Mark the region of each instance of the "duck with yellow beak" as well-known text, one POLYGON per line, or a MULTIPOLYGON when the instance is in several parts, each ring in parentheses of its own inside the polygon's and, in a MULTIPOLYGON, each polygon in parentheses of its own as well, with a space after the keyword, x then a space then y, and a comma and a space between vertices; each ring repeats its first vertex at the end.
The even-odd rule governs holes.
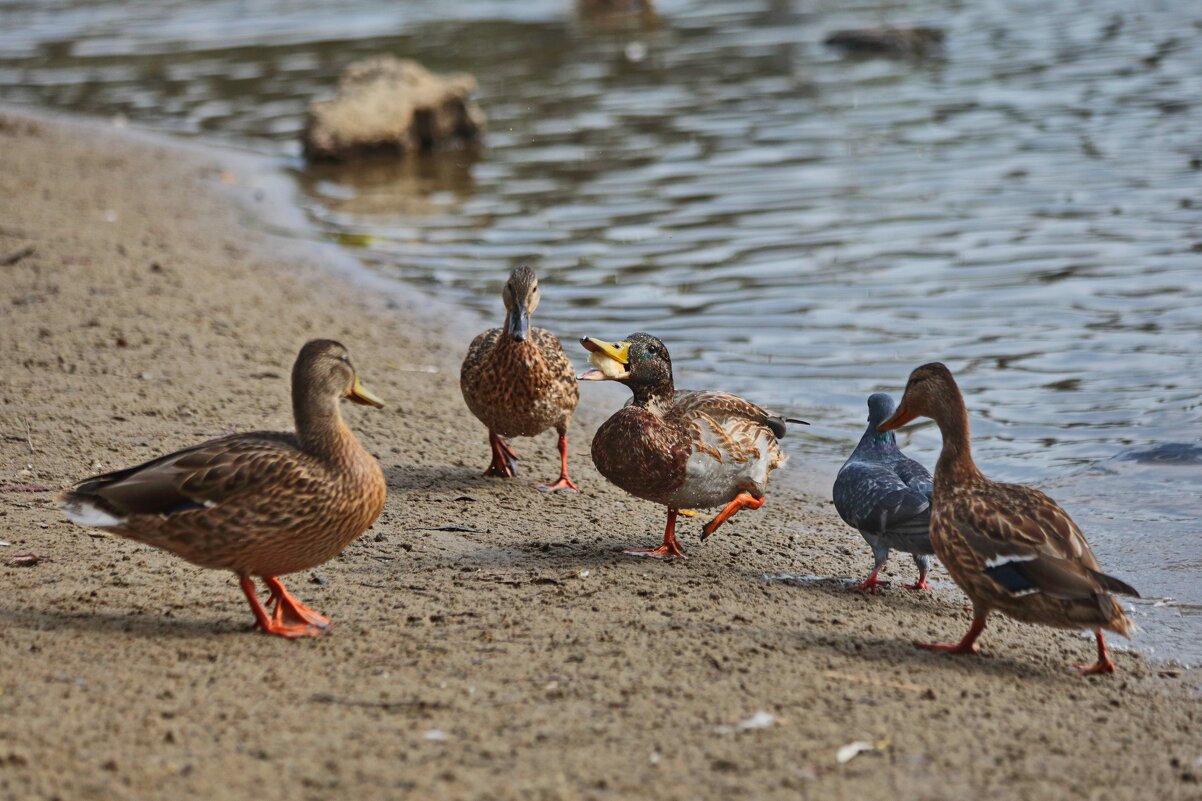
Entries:
POLYGON ((968 414, 961 392, 946 365, 932 362, 912 371, 900 404, 892 416, 877 425, 878 432, 889 432, 921 416, 935 420, 942 434, 942 450, 935 471, 929 537, 935 553, 973 604, 973 622, 964 637, 956 643, 916 643, 920 648, 962 655, 978 653, 977 639, 985 627, 988 615, 995 610, 1021 621, 1069 629, 1094 631, 1097 645, 1097 662, 1075 668, 1085 674, 1114 673, 1103 636, 1103 628, 1129 637, 1133 626, 1114 595, 1139 596, 1134 587, 1103 573, 1080 529, 1063 509, 1044 493, 1027 486, 990 481, 977 467, 971 455, 968 414))
POLYGON ((634 496, 667 506, 668 516, 662 544, 654 549, 624 551, 629 554, 657 557, 685 557, 675 533, 675 520, 682 509, 724 507, 703 529, 703 542, 740 509, 758 509, 764 502, 769 475, 786 461, 777 440, 786 434, 786 422, 795 422, 765 410, 736 395, 718 391, 675 390, 669 352, 659 339, 647 333, 636 333, 617 343, 589 337, 580 341, 590 355, 591 369, 577 377, 582 381, 616 380, 630 388, 634 398, 599 428, 592 442, 592 456, 597 469, 610 481, 634 496))
POLYGON ((461 368, 460 384, 463 397, 470 410, 488 429, 492 459, 484 476, 511 477, 516 475, 516 454, 507 439, 518 436, 535 436, 553 427, 557 430, 561 473, 554 483, 536 485, 541 492, 578 491, 568 474, 567 457, 568 451, 567 430, 580 397, 574 370, 557 337, 544 329, 531 326, 531 318, 541 298, 537 277, 530 267, 523 265, 513 270, 502 293, 506 310, 505 327, 488 330, 478 335, 471 343, 461 368))
POLYGON ((127 469, 87 478, 61 497, 66 517, 77 524, 96 527, 170 552, 202 567, 229 570, 237 574, 258 626, 265 633, 291 638, 324 634, 331 621, 303 604, 286 591, 278 576, 311 569, 335 557, 374 522, 384 506, 387 485, 379 463, 359 442, 341 417, 340 399, 380 408, 384 403, 361 384, 344 345, 330 340, 312 340, 302 348, 294 364, 291 387, 296 432, 243 432, 211 440, 127 469), (257 575, 267 585, 274 608, 270 616, 258 599, 253 580, 257 575))

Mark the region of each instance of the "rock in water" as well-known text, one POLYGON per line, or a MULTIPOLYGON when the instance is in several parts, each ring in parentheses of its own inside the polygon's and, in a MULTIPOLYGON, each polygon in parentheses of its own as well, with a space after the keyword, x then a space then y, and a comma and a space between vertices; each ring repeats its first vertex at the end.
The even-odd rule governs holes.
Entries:
POLYGON ((823 43, 829 46, 841 48, 852 53, 883 56, 920 58, 940 54, 945 39, 943 30, 931 27, 902 27, 883 26, 870 28, 839 30, 827 36, 823 43))
POLYGON ((475 77, 463 73, 438 76, 414 61, 383 56, 356 62, 347 67, 341 76, 336 98, 311 102, 303 138, 304 152, 308 159, 342 161, 370 154, 386 153, 403 154, 455 147, 479 142, 483 131, 486 116, 469 97, 476 86, 475 77))

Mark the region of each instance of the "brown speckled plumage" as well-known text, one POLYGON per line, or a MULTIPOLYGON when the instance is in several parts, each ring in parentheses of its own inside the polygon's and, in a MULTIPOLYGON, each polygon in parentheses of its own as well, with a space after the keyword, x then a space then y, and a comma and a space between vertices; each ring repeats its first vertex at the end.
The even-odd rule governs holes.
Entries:
POLYGON ((974 605, 974 626, 960 643, 925 645, 933 649, 962 653, 975 652, 975 641, 991 611, 1000 611, 1020 621, 1070 629, 1090 629, 1096 631, 1099 661, 1085 672, 1113 672, 1100 630, 1105 629, 1129 636, 1133 625, 1113 595, 1139 595, 1129 585, 1103 573, 1080 529, 1050 497, 1030 487, 991 481, 980 472, 971 456, 968 417, 961 393, 946 366, 934 362, 916 369, 911 376, 896 413, 877 427, 881 431, 889 431, 921 415, 937 421, 944 442, 935 475, 930 534, 933 550, 974 605))
POLYGON ((544 490, 576 490, 568 475, 566 431, 579 400, 579 392, 573 368, 558 339, 548 331, 530 326, 530 318, 539 303, 540 293, 536 276, 528 266, 520 266, 512 272, 503 292, 506 314, 505 326, 483 332, 472 341, 461 368, 460 385, 465 402, 471 411, 488 429, 493 458, 486 475, 505 477, 516 475, 515 456, 504 438, 522 436, 535 436, 551 428, 558 431, 561 472, 558 482, 538 487, 544 490))
POLYGON ((331 559, 370 526, 383 508, 387 486, 380 466, 342 421, 338 400, 342 397, 375 405, 380 403, 362 388, 340 343, 316 339, 300 351, 293 372, 293 402, 298 432, 251 432, 221 437, 130 468, 86 479, 64 494, 64 507, 74 521, 101 526, 109 531, 166 550, 202 567, 231 570, 241 577, 274 577, 313 568, 331 559))
MULTIPOLYGON (((599 472, 616 485, 637 497, 670 506, 674 497, 688 490, 688 462, 694 455, 707 457, 717 463, 731 465, 763 461, 765 478, 784 463, 785 458, 769 421, 777 421, 783 427, 783 420, 739 396, 719 391, 701 390, 674 390, 668 402, 640 406, 632 402, 609 418, 597 431, 592 444, 592 455, 599 472)), ((758 498, 764 496, 765 484, 748 479, 741 488, 758 498)), ((726 504, 733 496, 720 495, 709 497, 710 503, 696 502, 688 505, 701 508, 726 504)))
POLYGON ((498 328, 485 331, 473 339, 461 369, 461 390, 469 409, 486 427, 505 437, 528 437, 535 436, 553 427, 560 432, 566 431, 579 400, 579 390, 572 367, 557 337, 542 328, 531 327, 527 340, 516 342, 498 328))
POLYGON ((674 534, 674 517, 680 509, 727 507, 703 530, 703 540, 740 508, 757 508, 763 501, 770 474, 786 460, 776 439, 785 433, 785 420, 738 396, 720 391, 674 390, 670 358, 662 342, 649 334, 635 333, 619 344, 592 339, 581 340, 587 349, 627 366, 625 374, 592 370, 583 377, 589 380, 619 380, 631 388, 634 398, 599 428, 592 442, 592 457, 599 471, 611 482, 633 495, 669 507, 669 521, 663 546, 645 553, 656 556, 683 556, 674 534))

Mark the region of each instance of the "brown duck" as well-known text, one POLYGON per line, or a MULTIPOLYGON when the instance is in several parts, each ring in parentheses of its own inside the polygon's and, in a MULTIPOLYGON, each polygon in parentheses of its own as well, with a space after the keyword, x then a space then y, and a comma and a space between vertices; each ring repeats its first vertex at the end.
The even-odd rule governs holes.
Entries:
POLYGON ((296 432, 248 432, 217 438, 131 468, 85 479, 61 497, 68 519, 166 550, 202 567, 230 570, 237 575, 261 631, 290 638, 323 634, 330 620, 305 606, 287 592, 277 576, 310 569, 332 559, 374 522, 384 505, 386 486, 381 467, 342 421, 339 399, 382 408, 382 402, 361 385, 344 346, 331 340, 312 340, 301 349, 292 372, 292 393, 296 432), (269 617, 257 596, 252 576, 262 577, 275 608, 269 617))
POLYGON ((968 412, 953 376, 943 364, 931 363, 913 370, 898 410, 878 426, 879 431, 891 431, 922 415, 936 420, 944 442, 935 473, 930 535, 934 551, 973 603, 974 617, 969 631, 959 643, 918 643, 919 647, 956 654, 977 653, 977 640, 991 611, 999 611, 1020 621, 1062 628, 1094 630, 1097 644, 1097 663, 1075 668, 1086 674, 1115 672, 1102 635, 1103 628, 1129 637, 1133 625, 1113 595, 1139 596, 1131 586, 1100 571, 1100 567, 1080 529, 1050 497, 1030 487, 993 482, 981 473, 971 457, 968 412))
POLYGON ((777 440, 786 434, 786 422, 805 422, 777 416, 733 394, 716 391, 675 390, 670 357, 664 343, 648 333, 634 333, 622 342, 612 343, 593 338, 581 339, 595 368, 581 375, 579 380, 615 380, 631 388, 634 399, 600 426, 592 442, 592 459, 603 476, 632 495, 669 507, 663 543, 655 549, 625 551, 630 554, 658 557, 685 557, 675 533, 675 522, 680 510, 724 506, 721 512, 703 528, 703 542, 741 508, 758 509, 764 502, 769 475, 786 461, 777 440))
POLYGON ((511 273, 503 291, 506 315, 504 328, 494 328, 480 334, 472 342, 462 365, 460 383, 463 396, 471 412, 488 428, 492 459, 485 476, 511 477, 516 475, 516 455, 506 438, 535 436, 552 427, 557 430, 561 469, 557 482, 537 486, 542 491, 578 491, 568 474, 567 458, 568 452, 567 429, 579 400, 579 391, 572 366, 556 337, 544 329, 531 326, 530 321, 541 297, 536 275, 529 266, 520 266, 511 273))

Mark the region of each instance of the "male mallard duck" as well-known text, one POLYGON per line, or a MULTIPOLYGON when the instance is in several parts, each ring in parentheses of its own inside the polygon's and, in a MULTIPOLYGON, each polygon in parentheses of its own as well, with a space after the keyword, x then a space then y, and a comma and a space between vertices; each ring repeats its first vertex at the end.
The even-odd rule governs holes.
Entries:
POLYGON ((1097 663, 1076 668, 1086 674, 1115 672, 1103 639, 1103 628, 1129 637, 1133 625, 1112 594, 1139 596, 1131 586, 1100 571, 1099 565, 1079 528, 1051 498, 1028 486, 992 482, 980 472, 971 457, 967 409, 953 376, 942 363, 930 363, 912 371, 898 410, 876 428, 889 432, 922 415, 936 420, 944 442, 936 470, 930 536, 934 551, 973 603, 974 617, 970 630, 959 643, 919 643, 920 647, 957 654, 977 653, 976 640, 984 628, 988 614, 995 609, 1020 621, 1071 629, 1091 629, 1096 633, 1097 663))
POLYGON ((895 413, 895 403, 889 394, 875 393, 868 398, 868 425, 857 446, 840 470, 833 487, 833 499, 836 509, 845 522, 858 530, 872 549, 875 561, 872 573, 865 581, 856 586, 857 590, 875 593, 880 584, 878 576, 892 549, 911 553, 919 570, 919 579, 915 584, 905 585, 907 589, 919 590, 928 588, 926 580, 933 551, 929 538, 930 510, 933 483, 929 471, 919 463, 905 456, 897 446, 894 433, 877 431, 877 425, 895 413))
POLYGON ((558 433, 561 472, 557 482, 537 486, 541 491, 578 490, 567 474, 567 429, 580 397, 573 368, 556 337, 544 329, 530 326, 530 319, 540 300, 537 277, 529 266, 520 266, 511 273, 503 292, 506 315, 505 327, 487 330, 473 340, 462 365, 460 383, 463 396, 470 410, 488 428, 492 459, 485 476, 513 477, 516 473, 515 455, 506 438, 520 436, 536 436, 554 425, 558 433))
POLYGON ((231 570, 238 576, 260 630, 289 638, 323 634, 330 621, 302 604, 287 592, 277 576, 310 569, 333 558, 372 524, 383 508, 387 486, 379 463, 358 441, 342 419, 338 400, 344 397, 361 404, 383 407, 383 403, 361 385, 344 346, 331 340, 313 340, 301 349, 292 372, 292 395, 296 432, 247 432, 218 438, 130 468, 86 479, 62 495, 63 510, 72 522, 100 528, 168 551, 202 567, 231 570), (258 600, 252 576, 261 576, 275 605, 270 618, 258 600))
POLYGON ((675 519, 681 509, 725 506, 703 529, 703 542, 740 509, 761 507, 770 473, 786 461, 777 440, 785 435, 788 421, 732 394, 716 391, 675 390, 669 353, 660 339, 645 333, 634 333, 622 342, 612 343, 592 338, 581 339, 595 368, 582 374, 579 380, 614 380, 626 384, 633 391, 633 400, 607 420, 596 432, 592 444, 592 459, 603 476, 632 495, 669 507, 663 543, 653 550, 626 550, 626 554, 685 557, 675 536, 675 519))

